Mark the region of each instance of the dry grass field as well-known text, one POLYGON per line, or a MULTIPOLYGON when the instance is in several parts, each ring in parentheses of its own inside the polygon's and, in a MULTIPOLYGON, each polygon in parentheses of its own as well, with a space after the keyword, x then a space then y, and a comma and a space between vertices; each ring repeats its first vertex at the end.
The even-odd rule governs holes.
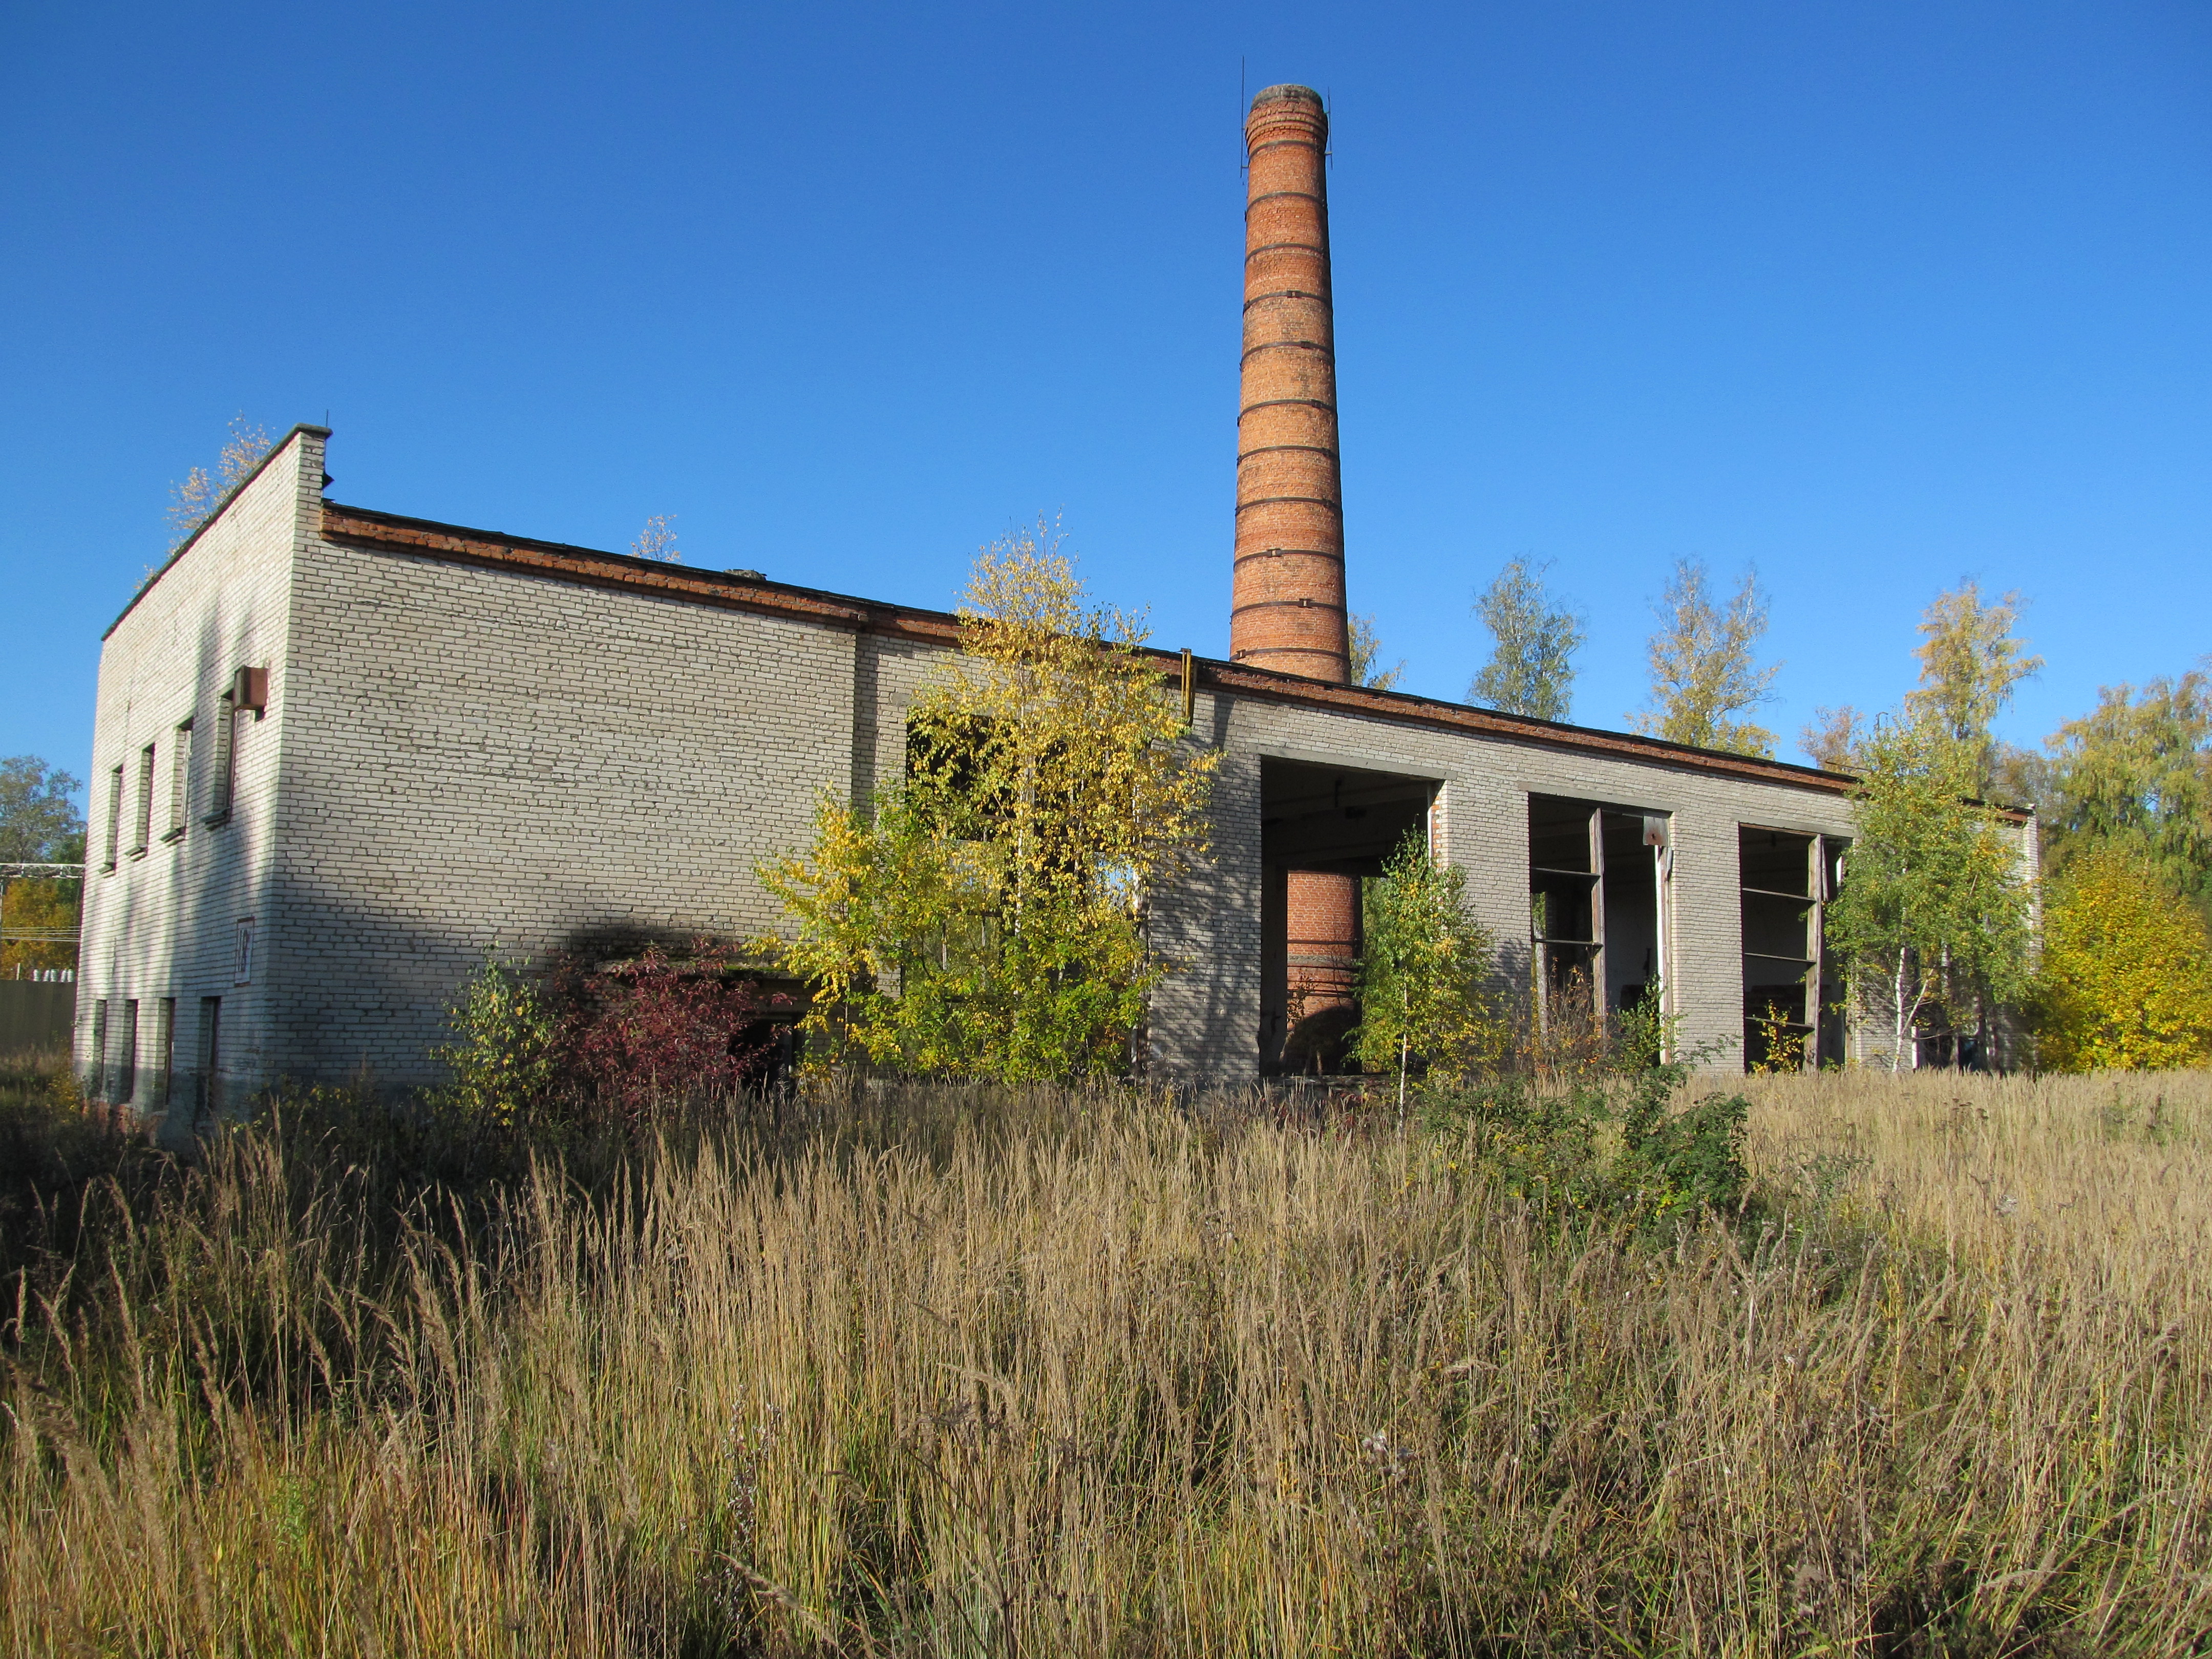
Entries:
POLYGON ((1669 1230, 1525 1203, 1448 1127, 1400 1130, 1394 1114, 1304 1126, 1221 1103, 1194 1113, 1117 1097, 887 1091, 674 1136, 631 1160, 437 1190, 331 1115, 229 1135, 188 1171, 69 1124, 37 1078, 0 1083, 19 1179, 1 1222, 12 1274, 0 1353, 0 1644, 20 1654, 2191 1654, 2212 1644, 2212 1079, 2202 1075, 2047 1081, 1848 1075, 1750 1081, 1754 1197, 1735 1215, 1669 1230))

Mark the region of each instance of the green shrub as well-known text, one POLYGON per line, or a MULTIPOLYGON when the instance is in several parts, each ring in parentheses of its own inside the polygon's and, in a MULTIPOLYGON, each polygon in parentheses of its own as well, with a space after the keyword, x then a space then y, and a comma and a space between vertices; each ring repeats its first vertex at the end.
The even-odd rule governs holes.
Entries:
POLYGON ((1430 1132, 1493 1175, 1503 1188, 1547 1211, 1641 1224, 1671 1220, 1742 1206, 1749 1181, 1742 1148, 1750 1103, 1740 1094, 1710 1093, 1683 1108, 1674 1104, 1688 1079, 1687 1066, 1675 1063, 1578 1079, 1562 1088, 1543 1089, 1524 1075, 1501 1076, 1469 1087, 1435 1087, 1426 1093, 1424 1123, 1430 1132))
POLYGON ((495 945, 447 1014, 454 1041, 434 1048, 433 1056, 449 1068, 452 1079, 433 1096, 433 1104, 462 1128, 506 1133, 515 1130, 550 1098, 560 1066, 558 1015, 547 994, 514 964, 501 960, 495 945))

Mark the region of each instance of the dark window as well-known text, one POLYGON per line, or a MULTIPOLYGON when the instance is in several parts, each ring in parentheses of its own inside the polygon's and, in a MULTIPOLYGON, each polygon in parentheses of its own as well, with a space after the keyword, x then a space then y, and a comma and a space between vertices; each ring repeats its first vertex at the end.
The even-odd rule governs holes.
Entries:
POLYGON ((198 1115, 212 1116, 220 1105, 220 1017, 222 999, 218 995, 201 998, 195 1107, 198 1115))
POLYGON ((135 999, 123 1001, 121 1013, 121 1029, 118 1034, 118 1056, 112 1102, 118 1104, 128 1103, 134 1099, 137 1086, 139 1034, 138 1030, 139 1004, 135 999))
POLYGON ((1668 872, 1669 828, 1665 816, 1574 799, 1531 794, 1528 798, 1531 949, 1539 1016, 1547 1023, 1554 1012, 1615 1018, 1662 1001, 1665 978, 1664 886, 1668 872))
POLYGON ((87 1091, 88 1100, 98 1101, 105 1099, 107 1072, 108 1000, 103 997, 94 1002, 91 1048, 91 1069, 87 1091))
POLYGON ((1845 1039, 1843 993, 1825 956, 1825 905, 1833 896, 1844 843, 1834 838, 1746 825, 1739 828, 1744 1060, 1747 1070, 1799 1070, 1842 1063, 1845 1039))
POLYGON ((166 997, 156 1001, 153 1058, 152 1103, 155 1108, 166 1108, 170 1099, 173 1082, 176 998, 166 997))
POLYGON ((118 764, 111 770, 109 805, 103 865, 104 871, 112 872, 118 866, 124 789, 124 768, 118 764))

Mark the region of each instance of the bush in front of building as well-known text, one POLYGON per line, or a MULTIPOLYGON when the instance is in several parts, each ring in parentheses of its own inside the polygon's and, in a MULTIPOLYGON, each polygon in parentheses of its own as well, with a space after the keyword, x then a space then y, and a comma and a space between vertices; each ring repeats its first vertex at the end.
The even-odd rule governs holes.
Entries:
POLYGON ((1504 1190, 1561 1219, 1641 1226, 1693 1221, 1709 1212, 1726 1213, 1741 1208, 1751 1181, 1743 1151, 1749 1104, 1743 1096, 1714 1092, 1681 1104, 1690 1066, 1680 1062, 1627 1065, 1610 1073, 1593 1071, 1565 1082, 1547 1085, 1525 1071, 1427 1086, 1423 1115, 1433 1154, 1486 1173, 1504 1190))
POLYGON ((1505 1043, 1504 1027, 1495 1008, 1496 943, 1492 933, 1475 917, 1465 895, 1465 870, 1432 859, 1421 833, 1416 830, 1386 863, 1380 877, 1364 883, 1363 943, 1357 972, 1361 1020, 1352 1034, 1352 1052, 1368 1070, 1397 1075, 1400 1103, 1403 1108, 1409 1071, 1417 1066, 1438 1081, 1495 1067, 1505 1043))
POLYGON ((501 958, 495 945, 462 988, 447 1018, 453 1041, 432 1048, 433 1057, 448 1068, 450 1080, 433 1095, 434 1102, 465 1123, 508 1132, 530 1121, 546 1100, 560 1070, 560 1018, 544 988, 516 963, 501 958))
POLYGON ((788 1013, 790 999, 763 991, 728 946, 699 939, 679 958, 654 943, 633 959, 586 965, 580 957, 565 959, 552 980, 553 1001, 559 1012, 557 1036, 559 1084, 603 1115, 630 1127, 647 1123, 669 1102, 732 1093, 758 1079, 770 1048, 763 1028, 765 1017, 788 1013))
POLYGON ((804 1026, 816 1066, 860 1063, 904 1074, 1026 1083, 1125 1073, 1134 1065, 1148 994, 1176 965, 1154 946, 1147 924, 1151 896, 1181 876, 1206 849, 1205 808, 1218 752, 1186 742, 1180 710, 1164 675, 1141 648, 1147 636, 1139 617, 1088 603, 1056 531, 1044 524, 999 542, 979 556, 963 611, 962 652, 922 687, 910 710, 908 775, 869 802, 823 799, 811 845, 761 867, 760 879, 785 908, 787 934, 760 944, 815 992, 804 1026))
POLYGON ((569 953, 537 974, 492 951, 464 987, 447 1016, 452 1041, 433 1050, 451 1075, 425 1102, 436 1119, 463 1140, 493 1136, 543 1142, 600 1128, 636 1132, 701 1096, 726 1096, 759 1079, 769 1049, 763 1023, 771 1015, 789 1018, 790 999, 763 991, 727 945, 698 939, 679 957, 654 943, 629 958, 599 961, 569 953))

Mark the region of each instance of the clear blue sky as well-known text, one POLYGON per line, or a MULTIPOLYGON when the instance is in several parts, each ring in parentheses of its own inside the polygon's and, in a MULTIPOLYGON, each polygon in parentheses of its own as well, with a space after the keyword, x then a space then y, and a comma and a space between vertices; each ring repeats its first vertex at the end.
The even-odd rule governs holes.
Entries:
POLYGON ((2184 670, 2212 647, 2212 12, 2203 3, 1601 5, 902 8, 427 4, 129 6, 90 3, 0 10, 0 746, 86 770, 99 635, 162 550, 168 484, 217 450, 228 420, 330 422, 337 500, 554 539, 623 549, 650 514, 672 514, 690 562, 921 605, 949 605, 977 543, 1038 510, 1064 512, 1097 593, 1151 609, 1159 643, 1225 651, 1241 268, 1240 85, 1304 80, 1328 92, 1351 592, 1422 694, 1460 696, 1485 650, 1468 602, 1507 557, 1535 555, 1590 618, 1575 717, 1613 726, 1642 697, 1650 603, 1678 556, 1702 556, 1724 580, 1753 560, 1774 596, 1775 726, 1791 736, 1818 702, 1886 706, 1910 683, 1913 622, 1934 592, 1966 574, 2033 596, 2027 633, 2050 662, 2007 726, 2029 741, 2090 704, 2099 684, 2184 670))

